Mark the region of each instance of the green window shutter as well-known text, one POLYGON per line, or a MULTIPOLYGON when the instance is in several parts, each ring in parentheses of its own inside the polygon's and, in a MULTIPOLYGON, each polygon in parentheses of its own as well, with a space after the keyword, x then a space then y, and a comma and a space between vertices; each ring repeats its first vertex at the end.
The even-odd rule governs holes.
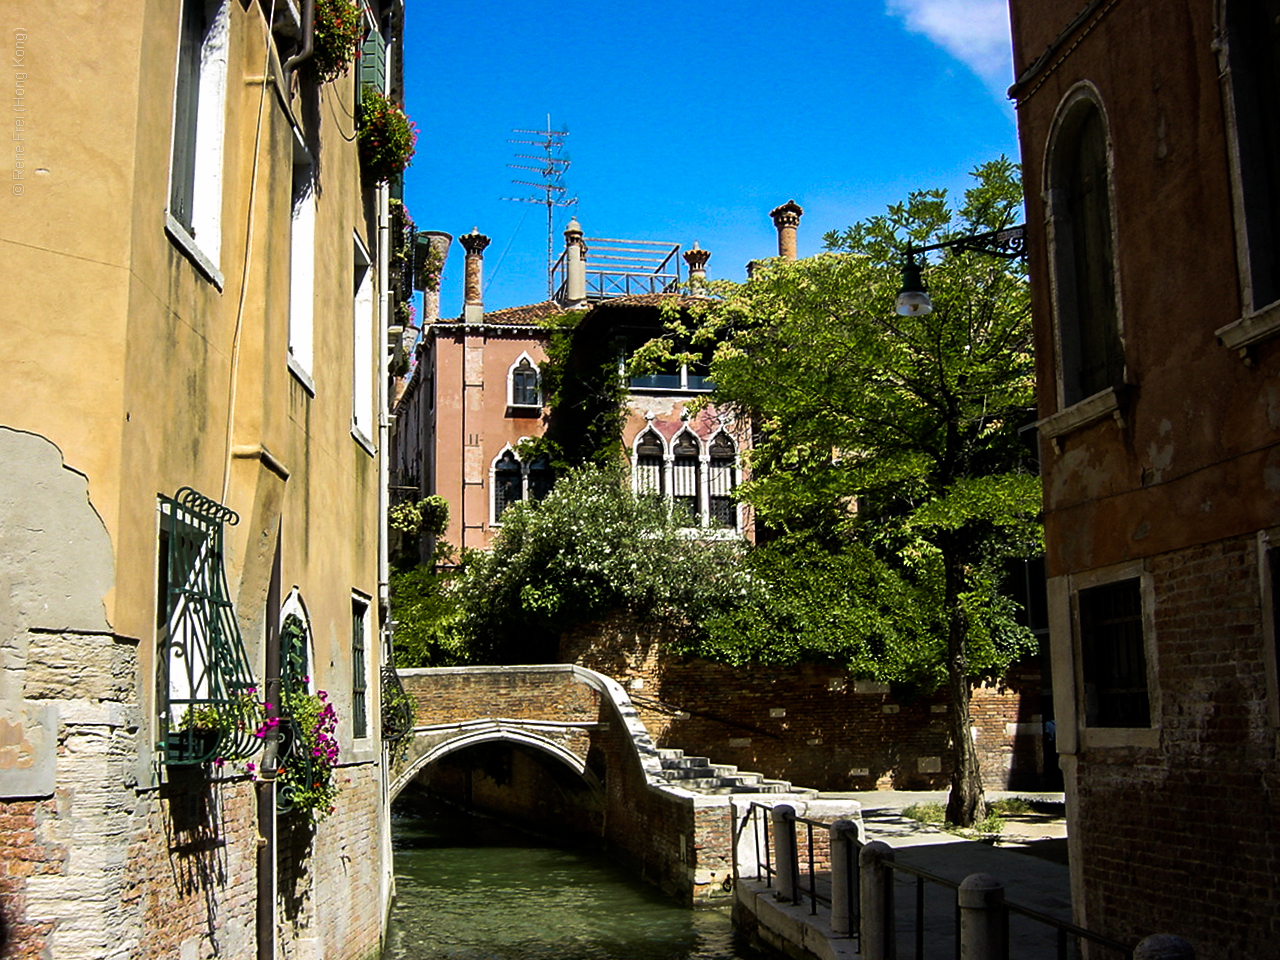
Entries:
POLYGON ((362 45, 359 65, 361 90, 371 88, 380 93, 384 92, 386 75, 386 42, 376 29, 372 29, 362 45))

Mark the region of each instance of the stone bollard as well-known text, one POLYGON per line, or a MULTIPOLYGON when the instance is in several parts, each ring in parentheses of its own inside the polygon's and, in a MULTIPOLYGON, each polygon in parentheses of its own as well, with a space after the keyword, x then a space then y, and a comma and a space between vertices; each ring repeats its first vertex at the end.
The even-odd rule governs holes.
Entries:
POLYGON ((1152 935, 1143 939, 1134 949, 1133 960, 1195 960, 1195 949, 1186 939, 1173 935, 1152 935))
POLYGON ((829 826, 829 840, 832 900, 832 906, 830 923, 832 934, 837 937, 849 937, 854 932, 858 910, 857 854, 858 845, 862 838, 858 822, 840 818, 829 826))
POLYGON ((859 854, 860 894, 860 960, 889 960, 896 956, 896 929, 894 919, 893 886, 892 872, 883 865, 887 861, 892 862, 894 858, 893 848, 881 841, 872 841, 863 846, 859 854))
POLYGON ((771 817, 774 839, 775 866, 778 888, 775 898, 797 903, 798 854, 796 836, 795 811, 793 806, 781 804, 771 809, 771 817))
POLYGON ((1003 944, 1005 927, 1003 906, 1004 886, 1000 880, 985 874, 973 874, 963 880, 958 891, 958 904, 960 908, 960 960, 998 960, 1005 955, 1003 944))

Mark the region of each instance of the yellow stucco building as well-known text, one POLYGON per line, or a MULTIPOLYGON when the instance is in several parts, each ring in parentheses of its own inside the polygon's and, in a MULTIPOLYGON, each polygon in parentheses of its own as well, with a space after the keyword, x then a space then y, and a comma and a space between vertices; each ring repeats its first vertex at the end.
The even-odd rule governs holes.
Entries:
POLYGON ((316 77, 315 21, 342 4, 256 0, 147 0, 125 4, 15 2, 0 11, 6 93, 0 271, 0 928, 18 957, 376 957, 390 885, 379 683, 385 603, 384 440, 389 315, 401 293, 389 274, 388 188, 362 169, 355 135, 361 89, 397 95, 402 0, 359 4, 360 61, 332 80, 316 77), (336 765, 305 769, 298 744, 315 738, 312 722, 287 715, 302 702, 334 706, 336 765), (198 740, 198 716, 218 715, 213 741, 198 740), (328 775, 338 795, 307 793, 313 779, 328 775))

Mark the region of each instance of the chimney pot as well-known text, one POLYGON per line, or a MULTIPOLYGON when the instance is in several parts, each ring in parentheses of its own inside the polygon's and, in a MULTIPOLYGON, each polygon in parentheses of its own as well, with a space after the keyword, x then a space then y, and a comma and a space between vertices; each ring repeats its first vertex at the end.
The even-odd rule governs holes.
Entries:
POLYGON ((683 256, 689 268, 689 284, 691 292, 698 293, 704 288, 706 281, 706 265, 711 256, 711 252, 700 248, 699 243, 695 241, 692 248, 686 251, 683 256))
POLYGON ((796 232, 804 210, 792 199, 785 204, 774 209, 770 213, 778 233, 778 257, 793 261, 797 259, 797 249, 796 232))
POLYGON ((564 232, 566 244, 565 257, 565 305, 570 308, 576 308, 585 304, 587 299, 586 282, 586 258, 587 250, 581 226, 575 217, 570 220, 564 232))
POLYGON ((484 251, 492 239, 480 233, 474 226, 471 232, 463 235, 458 239, 466 251, 464 289, 464 319, 469 322, 478 321, 483 315, 482 291, 483 257, 484 251))

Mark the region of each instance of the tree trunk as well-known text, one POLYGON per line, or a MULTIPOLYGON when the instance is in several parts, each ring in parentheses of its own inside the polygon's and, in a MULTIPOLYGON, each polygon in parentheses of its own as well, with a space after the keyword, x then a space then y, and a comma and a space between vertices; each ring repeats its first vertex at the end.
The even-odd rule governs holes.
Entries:
POLYGON ((959 598, 963 582, 963 568, 953 547, 944 541, 942 551, 945 575, 944 605, 948 630, 947 683, 950 704, 951 740, 954 763, 945 820, 959 826, 967 827, 986 816, 986 807, 979 764, 972 736, 969 706, 971 688, 967 668, 967 620, 959 598))

